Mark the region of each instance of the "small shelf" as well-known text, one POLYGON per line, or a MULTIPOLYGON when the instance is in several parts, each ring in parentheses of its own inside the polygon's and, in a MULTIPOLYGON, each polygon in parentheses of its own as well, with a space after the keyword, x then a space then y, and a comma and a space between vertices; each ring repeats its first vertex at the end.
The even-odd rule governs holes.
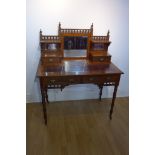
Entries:
POLYGON ((62 52, 58 51, 54 51, 52 52, 42 52, 41 56, 44 57, 62 57, 62 52))
POLYGON ((110 44, 111 42, 110 41, 106 41, 98 40, 91 40, 92 43, 97 43, 110 44))
POLYGON ((107 51, 108 49, 108 45, 109 47, 110 42, 106 43, 98 42, 95 43, 91 42, 90 49, 90 50, 95 51, 107 51))
POLYGON ((99 52, 91 52, 90 55, 90 60, 93 62, 97 62, 110 63, 111 61, 111 55, 109 53, 105 52, 101 52, 97 51, 99 52))
POLYGON ((51 44, 57 43, 61 43, 61 40, 41 40, 40 43, 51 44))
POLYGON ((44 43, 41 43, 41 50, 44 51, 52 51, 50 52, 54 51, 57 51, 61 49, 61 43, 56 43, 50 42, 46 43, 48 42, 44 43))
POLYGON ((90 60, 90 59, 95 62, 99 61, 102 62, 109 62, 110 64, 111 57, 112 56, 108 54, 108 48, 111 42, 110 42, 109 38, 110 38, 109 34, 110 32, 108 31, 107 35, 103 36, 93 36, 93 23, 90 28, 90 29, 63 29, 61 28, 61 24, 59 24, 58 31, 58 35, 43 35, 41 30, 40 33, 40 43, 41 51, 42 63, 45 64, 53 64, 59 62, 60 62, 65 59, 71 59, 69 60, 76 59, 86 59, 90 60))
POLYGON ((90 55, 95 56, 112 56, 108 53, 103 51, 92 51, 91 50, 90 55))

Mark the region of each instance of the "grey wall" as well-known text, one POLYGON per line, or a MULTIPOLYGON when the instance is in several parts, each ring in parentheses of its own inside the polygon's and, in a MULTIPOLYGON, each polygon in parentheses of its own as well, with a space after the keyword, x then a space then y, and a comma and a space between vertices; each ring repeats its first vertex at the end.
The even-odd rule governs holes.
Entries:
MULTIPOLYGON (((36 102, 40 101, 40 94, 38 80, 36 77, 36 73, 38 64, 40 58, 39 37, 39 30, 42 29, 44 35, 45 34, 57 35, 58 27, 59 20, 64 28, 89 28, 92 22, 94 23, 94 35, 106 35, 109 28, 110 32, 110 39, 112 43, 109 48, 109 53, 112 54, 112 62, 118 66, 125 74, 122 76, 118 90, 117 96, 129 96, 129 58, 128 54, 129 50, 129 29, 128 4, 128 0, 65 0, 27 0, 27 14, 26 21, 27 19, 26 38, 26 77, 27 87, 26 92, 27 102, 36 102)), ((49 99, 52 101, 61 100, 88 99, 97 98, 99 92, 98 88, 94 85, 73 85, 65 88, 62 92, 59 90, 49 90, 49 99)), ((111 97, 113 89, 113 87, 105 87, 103 90, 103 97, 111 97)))

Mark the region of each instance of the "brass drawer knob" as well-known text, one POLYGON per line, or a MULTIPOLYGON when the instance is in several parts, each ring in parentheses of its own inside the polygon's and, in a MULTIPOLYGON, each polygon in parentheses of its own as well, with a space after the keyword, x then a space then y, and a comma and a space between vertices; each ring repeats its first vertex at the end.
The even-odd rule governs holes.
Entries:
POLYGON ((107 80, 110 80, 111 78, 112 77, 107 77, 107 80))
POLYGON ((73 82, 74 82, 74 79, 71 79, 68 81, 73 82))
POLYGON ((50 80, 51 83, 55 83, 55 80, 50 80))
POLYGON ((104 61, 104 58, 100 58, 100 61, 104 61))
POLYGON ((92 77, 88 79, 91 81, 93 81, 95 79, 92 77))
POLYGON ((49 62, 53 62, 53 59, 51 58, 50 57, 49 62))

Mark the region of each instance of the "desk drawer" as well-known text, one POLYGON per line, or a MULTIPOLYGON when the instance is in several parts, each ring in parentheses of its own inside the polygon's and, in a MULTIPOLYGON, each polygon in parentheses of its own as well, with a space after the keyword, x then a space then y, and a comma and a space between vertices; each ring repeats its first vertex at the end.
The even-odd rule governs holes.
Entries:
POLYGON ((72 84, 80 84, 81 82, 81 78, 80 77, 72 76, 66 76, 68 77, 63 77, 65 83, 72 84))
POLYGON ((61 78, 59 77, 48 77, 48 79, 47 77, 45 81, 47 82, 44 84, 48 85, 52 85, 59 84, 63 82, 61 78))
POLYGON ((61 61, 61 58, 59 57, 42 57, 42 63, 45 64, 58 63, 62 62, 61 61))
POLYGON ((119 83, 120 77, 120 75, 106 75, 104 78, 104 82, 112 82, 119 83))
POLYGON ((111 57, 109 56, 92 56, 91 60, 95 62, 108 62, 108 64, 111 60, 111 57))
POLYGON ((100 84, 107 82, 113 82, 118 83, 120 78, 120 75, 102 75, 98 76, 84 76, 82 81, 84 82, 82 83, 102 83, 100 84))
POLYGON ((58 77, 50 77, 46 79, 46 84, 48 85, 52 85, 61 84, 59 85, 63 84, 67 84, 65 85, 70 84, 80 84, 81 82, 81 81, 80 77, 72 76, 60 76, 58 77))
POLYGON ((83 83, 103 83, 104 79, 103 76, 84 76, 82 80, 83 83))
POLYGON ((102 84, 106 83, 113 82, 117 84, 119 84, 120 76, 121 75, 97 75, 99 76, 95 75, 92 75, 88 76, 64 76, 50 77, 46 78, 44 82, 44 86, 47 87, 49 85, 63 85, 76 84, 80 84, 84 83, 83 84, 87 83, 102 84))

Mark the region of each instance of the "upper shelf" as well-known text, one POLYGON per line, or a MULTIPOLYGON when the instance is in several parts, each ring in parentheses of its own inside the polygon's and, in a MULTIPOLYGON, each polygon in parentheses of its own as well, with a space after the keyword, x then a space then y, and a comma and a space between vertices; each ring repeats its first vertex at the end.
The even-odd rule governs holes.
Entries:
POLYGON ((45 35, 41 35, 40 38, 40 42, 43 43, 61 43, 61 37, 59 36, 53 36, 45 35))
MULTIPOLYGON (((93 36, 93 23, 89 29, 75 29, 65 28, 61 28, 61 24, 59 23, 58 31, 58 35, 42 35, 42 31, 40 29, 40 43, 44 43, 45 45, 48 44, 62 44, 64 41, 64 37, 68 36, 73 37, 84 36, 88 37, 88 38, 87 42, 93 44, 104 44, 104 46, 109 46, 111 42, 109 41, 110 35, 109 36, 110 32, 108 30, 107 35, 103 36, 93 36)), ((63 45, 61 45, 62 47, 63 49, 63 45)))
POLYGON ((92 36, 93 34, 93 23, 90 28, 91 29, 77 29, 65 28, 61 28, 61 23, 59 23, 58 30, 58 35, 61 36, 71 36, 69 35, 74 36, 74 35, 79 36, 92 36))
POLYGON ((91 38, 91 42, 98 43, 110 43, 108 34, 107 36, 92 36, 91 38))
POLYGON ((92 34, 92 30, 90 29, 60 29, 59 31, 59 35, 63 36, 61 35, 65 36, 63 35, 67 36, 74 35, 80 36, 78 35, 83 36, 93 35, 92 34))

